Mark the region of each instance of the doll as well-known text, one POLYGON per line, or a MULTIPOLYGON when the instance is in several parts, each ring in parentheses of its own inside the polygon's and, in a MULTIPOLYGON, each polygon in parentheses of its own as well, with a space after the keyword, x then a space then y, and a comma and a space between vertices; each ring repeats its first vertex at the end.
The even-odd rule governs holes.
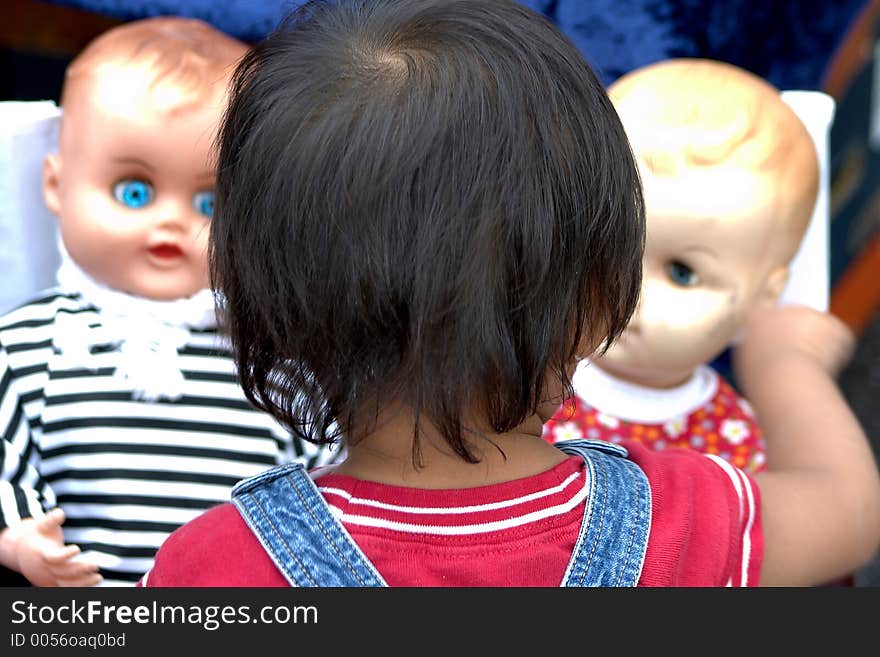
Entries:
POLYGON ((545 437, 552 442, 577 437, 608 439, 634 438, 654 448, 683 447, 717 455, 746 470, 762 471, 765 458, 761 432, 748 403, 708 364, 731 344, 755 304, 776 303, 787 283, 789 267, 810 221, 817 195, 819 170, 814 143, 803 123, 769 83, 725 62, 680 58, 651 65, 621 77, 609 90, 639 162, 645 194, 647 231, 640 304, 625 333, 604 353, 581 362, 573 379, 576 396, 565 403, 545 428, 545 437))
POLYGON ((62 92, 59 149, 46 157, 43 178, 45 203, 58 218, 61 258, 57 287, 0 318, 0 429, 2 433, 2 479, 0 483, 0 564, 24 575, 33 585, 132 585, 151 567, 154 554, 168 534, 209 507, 226 500, 236 481, 293 458, 315 466, 331 454, 301 442, 248 402, 239 387, 227 341, 220 335, 208 270, 207 240, 213 208, 215 176, 211 153, 231 71, 247 46, 202 22, 171 16, 130 22, 98 36, 68 67, 62 92))

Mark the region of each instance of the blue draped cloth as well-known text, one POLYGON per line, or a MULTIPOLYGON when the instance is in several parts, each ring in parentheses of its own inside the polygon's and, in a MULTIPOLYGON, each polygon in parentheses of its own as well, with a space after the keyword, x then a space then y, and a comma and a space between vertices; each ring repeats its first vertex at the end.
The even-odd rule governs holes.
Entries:
MULTIPOLYGON (((751 71, 783 89, 822 89, 826 67, 858 13, 868 4, 866 0, 640 0, 520 0, 524 4, 545 14, 569 36, 607 84, 634 68, 670 57, 683 56, 704 57, 729 62, 751 71)), ((88 10, 126 20, 166 14, 174 14, 203 19, 230 34, 246 41, 255 41, 269 33, 288 11, 302 4, 304 0, 47 0, 56 4, 88 10)))

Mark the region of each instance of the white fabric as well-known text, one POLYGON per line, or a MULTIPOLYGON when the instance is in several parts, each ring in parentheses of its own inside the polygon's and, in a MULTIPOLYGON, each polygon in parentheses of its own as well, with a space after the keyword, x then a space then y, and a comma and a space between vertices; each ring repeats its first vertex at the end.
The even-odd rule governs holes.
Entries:
POLYGON ((691 378, 679 386, 669 389, 648 388, 618 379, 588 360, 582 360, 573 377, 573 384, 576 394, 589 405, 603 413, 625 421, 646 424, 656 424, 678 416, 687 415, 708 403, 717 393, 719 382, 717 372, 705 365, 697 368, 691 378))
POLYGON ((830 287, 830 213, 829 190, 830 184, 829 161, 829 145, 830 129, 835 110, 835 100, 824 92, 788 90, 782 92, 782 98, 795 112, 805 125, 816 146, 819 165, 819 186, 816 204, 811 220, 798 251, 791 263, 789 280, 781 298, 781 303, 805 305, 825 312, 829 309, 830 287))
POLYGON ((0 271, 2 278, 0 289, 0 314, 28 300, 37 292, 55 285, 54 275, 58 266, 59 258, 55 248, 56 220, 44 203, 42 189, 43 160, 46 154, 55 150, 57 143, 57 129, 61 111, 53 101, 0 101, 0 271))
POLYGON ((105 330, 103 334, 85 328, 71 316, 60 315, 57 321, 66 325, 55 339, 55 344, 71 367, 84 367, 89 361, 91 348, 105 343, 118 347, 124 357, 115 375, 133 386, 135 398, 150 401, 179 398, 182 393, 184 380, 178 361, 178 349, 186 345, 191 329, 215 328, 217 324, 213 293, 208 288, 189 298, 170 301, 160 301, 145 299, 114 290, 94 280, 75 263, 59 241, 61 264, 57 276, 61 288, 80 293, 86 301, 101 309, 105 330))

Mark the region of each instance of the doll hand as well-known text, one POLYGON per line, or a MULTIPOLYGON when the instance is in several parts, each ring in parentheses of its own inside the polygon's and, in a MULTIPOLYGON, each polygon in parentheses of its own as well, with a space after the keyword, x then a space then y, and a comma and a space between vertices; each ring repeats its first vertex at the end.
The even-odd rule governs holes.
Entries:
POLYGON ((808 359, 816 363, 831 377, 835 377, 849 361, 854 350, 855 340, 853 333, 842 321, 830 314, 801 306, 781 306, 777 307, 761 307, 752 312, 746 324, 744 341, 734 355, 738 375, 746 379, 750 376, 761 376, 776 360, 792 357, 808 359))
POLYGON ((19 571, 35 586, 82 587, 95 585, 103 579, 97 572, 99 566, 74 560, 81 551, 77 545, 64 545, 61 527, 65 519, 64 512, 57 508, 49 512, 43 518, 27 518, 19 525, 7 531, 14 531, 16 544, 15 553, 19 571))

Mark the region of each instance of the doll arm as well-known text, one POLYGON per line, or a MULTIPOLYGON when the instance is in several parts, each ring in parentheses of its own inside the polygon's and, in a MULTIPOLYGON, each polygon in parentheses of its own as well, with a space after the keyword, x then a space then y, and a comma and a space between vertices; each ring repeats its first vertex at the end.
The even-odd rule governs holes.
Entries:
POLYGON ((97 585, 101 580, 97 565, 75 560, 81 549, 75 545, 64 545, 61 527, 64 521, 64 513, 59 507, 40 517, 25 518, 19 524, 0 530, 0 563, 8 568, 23 574, 34 586, 63 586, 68 587, 97 585))
POLYGON ((78 562, 71 559, 80 552, 78 546, 65 546, 61 529, 65 514, 58 508, 44 515, 43 506, 54 506, 54 495, 42 479, 36 465, 37 461, 25 455, 38 453, 22 400, 16 389, 15 374, 10 366, 7 351, 0 344, 0 465, 0 564, 25 576, 31 583, 39 586, 62 585, 66 586, 89 585, 100 581, 96 566, 78 562))
POLYGON ((871 559, 880 544, 880 478, 870 446, 860 425, 836 385, 835 377, 852 354, 854 339, 848 328, 831 315, 804 307, 792 306, 780 308, 758 307, 747 322, 745 340, 734 355, 737 374, 746 395, 754 407, 767 444, 767 471, 754 476, 761 490, 761 510, 764 533, 764 555, 760 583, 764 585, 816 585, 850 574, 871 559))

